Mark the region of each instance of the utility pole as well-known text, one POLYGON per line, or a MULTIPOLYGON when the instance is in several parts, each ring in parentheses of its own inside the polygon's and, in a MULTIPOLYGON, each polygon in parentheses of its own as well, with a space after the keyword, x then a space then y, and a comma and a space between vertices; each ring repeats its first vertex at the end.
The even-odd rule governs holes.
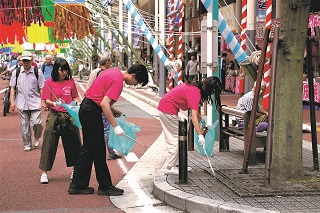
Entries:
MULTIPOLYGON (((159 21, 160 39, 160 43, 164 45, 165 45, 165 18, 167 1, 163 1, 163 2, 159 4, 159 17, 160 21, 159 21)), ((159 66, 160 66, 159 79, 159 96, 162 97, 166 92, 166 80, 167 78, 166 71, 165 67, 163 63, 160 63, 159 66)))
MULTIPOLYGON (((218 66, 218 0, 212 0, 212 13, 210 12, 207 13, 207 77, 214 76, 219 77, 218 66)), ((212 126, 213 122, 213 121, 218 120, 218 113, 217 111, 213 109, 213 105, 207 105, 207 123, 212 126)))

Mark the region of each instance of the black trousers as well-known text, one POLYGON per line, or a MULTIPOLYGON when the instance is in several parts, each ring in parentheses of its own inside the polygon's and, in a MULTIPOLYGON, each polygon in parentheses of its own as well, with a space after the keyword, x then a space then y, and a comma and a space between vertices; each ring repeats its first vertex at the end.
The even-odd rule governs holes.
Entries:
POLYGON ((95 170, 96 174, 96 178, 99 184, 99 189, 105 189, 112 184, 110 173, 106 161, 106 148, 104 140, 104 128, 101 114, 103 109, 99 106, 90 99, 85 98, 81 104, 79 112, 79 118, 82 126, 83 142, 82 150, 79 156, 74 170, 74 174, 72 182, 77 188, 87 187, 89 184, 91 173, 92 167, 92 163, 94 163, 95 170))

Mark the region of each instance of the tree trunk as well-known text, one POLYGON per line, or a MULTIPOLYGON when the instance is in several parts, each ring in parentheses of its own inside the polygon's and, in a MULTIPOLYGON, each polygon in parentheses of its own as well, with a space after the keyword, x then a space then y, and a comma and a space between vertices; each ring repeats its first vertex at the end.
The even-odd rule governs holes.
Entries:
POLYGON ((309 5, 310 1, 292 0, 281 0, 280 19, 280 37, 284 37, 284 42, 280 42, 277 53, 277 67, 275 71, 275 87, 274 106, 273 129, 272 163, 271 168, 272 184, 279 180, 299 179, 303 177, 302 144, 302 81, 303 67, 304 49, 306 46, 308 23, 309 5))

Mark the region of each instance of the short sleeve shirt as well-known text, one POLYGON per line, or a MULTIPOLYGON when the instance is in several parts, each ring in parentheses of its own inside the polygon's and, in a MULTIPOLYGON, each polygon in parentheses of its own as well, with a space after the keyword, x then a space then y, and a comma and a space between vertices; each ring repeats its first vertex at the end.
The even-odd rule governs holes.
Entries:
POLYGON ((184 83, 174 88, 163 96, 160 101, 158 106, 158 110, 164 113, 175 115, 178 115, 178 113, 180 109, 184 111, 190 109, 194 110, 198 110, 198 109, 200 102, 201 97, 200 90, 198 87, 190 85, 184 83))
POLYGON ((110 68, 100 74, 94 81, 86 92, 85 94, 86 98, 90 99, 100 106, 101 103, 104 97, 107 96, 111 99, 116 102, 120 96, 121 93, 123 88, 123 83, 124 77, 120 69, 116 68, 110 68))
POLYGON ((12 74, 10 82, 10 86, 12 87, 16 87, 16 96, 15 103, 17 108, 21 110, 37 110, 41 109, 41 100, 40 89, 43 89, 44 83, 44 78, 43 74, 39 69, 38 72, 38 80, 34 72, 34 68, 35 67, 31 66, 30 72, 26 73, 23 66, 20 67, 20 72, 17 80, 16 77, 16 73, 17 69, 12 72, 12 74))
MULTIPOLYGON (((77 98, 78 96, 78 92, 74 80, 72 79, 60 81, 54 82, 56 81, 52 81, 52 78, 48 78, 50 79, 47 79, 43 90, 42 97, 43 100, 49 99, 54 102, 58 98, 62 99, 64 103, 69 104, 72 102, 73 98, 77 98)), ((49 108, 53 109, 56 111, 63 112, 67 112, 64 107, 55 108, 54 106, 49 106, 49 108)))
MULTIPOLYGON (((251 111, 252 109, 254 98, 254 91, 250 91, 244 95, 239 99, 237 104, 236 109, 246 111, 251 111)), ((259 105, 258 106, 257 110, 259 111, 262 108, 259 105)))

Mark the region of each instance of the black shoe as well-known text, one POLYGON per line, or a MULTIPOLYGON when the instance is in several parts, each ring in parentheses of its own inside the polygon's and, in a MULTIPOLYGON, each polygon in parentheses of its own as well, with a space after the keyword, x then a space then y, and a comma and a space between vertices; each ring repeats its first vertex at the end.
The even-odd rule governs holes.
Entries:
POLYGON ((110 186, 106 189, 99 189, 98 191, 98 195, 111 196, 119 196, 123 194, 124 192, 124 190, 116 187, 114 186, 110 186))
POLYGON ((115 153, 113 154, 109 154, 108 159, 109 160, 113 160, 122 158, 123 157, 115 153))
POLYGON ((80 194, 93 194, 94 192, 94 188, 90 187, 77 188, 71 181, 70 186, 68 190, 69 194, 73 195, 80 194))

